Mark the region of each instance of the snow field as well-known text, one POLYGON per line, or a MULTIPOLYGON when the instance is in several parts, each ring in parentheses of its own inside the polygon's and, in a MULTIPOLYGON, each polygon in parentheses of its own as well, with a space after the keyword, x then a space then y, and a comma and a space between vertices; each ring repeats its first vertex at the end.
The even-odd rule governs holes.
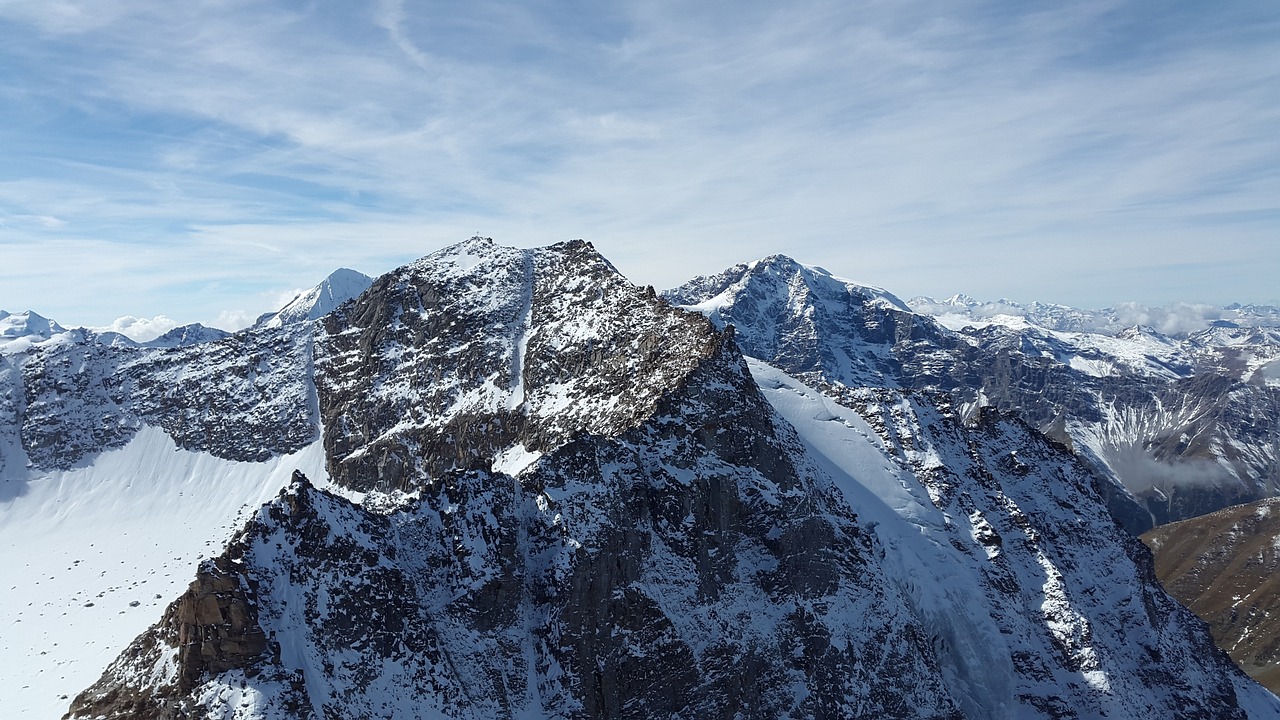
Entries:
POLYGON ((295 468, 322 482, 326 476, 320 441, 295 454, 260 463, 234 462, 180 449, 161 430, 147 426, 125 447, 100 454, 91 466, 65 471, 35 472, 7 467, 2 482, 19 484, 25 491, 0 503, 0 685, 0 718, 58 718, 76 694, 90 686, 131 640, 159 619, 165 607, 187 589, 199 558, 216 555, 245 519, 288 483, 295 468))

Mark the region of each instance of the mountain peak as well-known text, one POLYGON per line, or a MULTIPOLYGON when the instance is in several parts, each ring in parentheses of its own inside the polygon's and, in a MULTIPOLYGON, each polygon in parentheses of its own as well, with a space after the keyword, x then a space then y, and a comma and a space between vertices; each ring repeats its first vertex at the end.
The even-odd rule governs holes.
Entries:
POLYGON ((922 319, 913 314, 899 298, 880 288, 838 277, 822 268, 803 264, 783 255, 773 255, 753 262, 736 265, 717 275, 700 277, 663 294, 673 304, 704 314, 718 326, 736 325, 736 340, 746 354, 776 363, 789 372, 830 372, 850 384, 893 385, 891 363, 884 358, 863 352, 863 348, 914 334, 922 319), (851 329, 856 336, 847 347, 831 347, 827 340, 843 333, 834 328, 851 329), (785 358, 777 355, 783 347, 785 358))
POLYGON ((535 249, 506 247, 481 238, 470 238, 382 276, 358 300, 326 318, 315 355, 321 414, 334 459, 329 471, 341 483, 364 491, 379 482, 393 488, 410 485, 412 479, 494 463, 506 467, 510 458, 535 456, 552 450, 579 432, 610 434, 634 425, 653 412, 658 402, 719 348, 720 335, 702 318, 674 309, 646 289, 631 284, 586 241, 573 240, 535 249), (327 429, 358 425, 363 428, 359 438, 338 437, 327 429))
POLYGON ((0 310, 0 351, 7 353, 22 352, 34 345, 48 340, 57 335, 67 332, 65 328, 31 310, 13 313, 0 310))
POLYGON ((349 268, 341 267, 329 274, 322 283, 331 285, 354 281, 357 282, 370 278, 364 274, 349 268))
POLYGON ((148 347, 170 348, 188 346, 222 339, 227 337, 232 333, 216 328, 207 327, 197 322, 173 328, 154 339, 141 344, 148 347))
POLYGON ((358 296, 372 284, 373 279, 357 271, 347 268, 339 268, 328 275, 321 283, 297 296, 277 312, 267 314, 259 318, 255 325, 259 327, 276 328, 316 319, 331 312, 343 303, 358 296))
POLYGON ((6 339, 33 336, 37 336, 43 339, 47 339, 56 333, 65 332, 64 328, 57 323, 31 310, 15 313, 0 311, 0 336, 6 339))

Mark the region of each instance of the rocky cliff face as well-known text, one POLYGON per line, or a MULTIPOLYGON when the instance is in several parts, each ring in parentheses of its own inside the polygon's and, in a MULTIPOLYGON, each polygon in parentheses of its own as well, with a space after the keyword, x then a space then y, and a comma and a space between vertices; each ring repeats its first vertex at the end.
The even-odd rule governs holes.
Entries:
POLYGON ((13 315, 0 311, 0 468, 28 462, 36 470, 66 469, 91 463, 98 453, 125 445, 143 425, 159 426, 185 449, 205 451, 227 460, 258 461, 295 451, 310 443, 319 431, 312 366, 315 319, 359 295, 371 280, 352 270, 341 270, 249 329, 235 334, 195 324, 175 328, 154 340, 139 344, 117 333, 98 333, 81 328, 68 330, 31 312, 13 315))
POLYGON ((317 351, 317 382, 331 474, 337 482, 356 489, 403 488, 450 469, 487 466, 507 455, 527 456, 549 451, 580 431, 614 436, 647 418, 659 398, 682 380, 717 347, 717 333, 702 319, 669 307, 650 291, 630 285, 586 243, 577 241, 538 250, 504 249, 478 238, 381 277, 360 300, 327 317, 317 351))
MULTIPOLYGON (((518 251, 475 239, 379 278, 359 300, 326 317, 315 350, 315 380, 334 495, 299 478, 240 531, 223 554, 202 566, 193 587, 74 703, 68 717, 380 718, 384 717, 1259 718, 1280 714, 1280 702, 1250 681, 1213 647, 1203 626, 1158 589, 1145 550, 1108 518, 1095 476, 1076 456, 1011 416, 956 407, 948 395, 831 383, 826 368, 853 369, 846 339, 797 376, 743 356, 739 343, 770 336, 781 349, 801 333, 765 324, 725 331, 626 282, 584 242, 518 251)), ((882 296, 869 301, 892 316, 863 315, 876 343, 911 344, 935 331, 882 296)), ((865 361, 857 371, 892 375, 901 361, 890 353, 865 361)))
POLYGON ((164 720, 208 717, 211 693, 235 714, 246 710, 245 698, 259 699, 262 687, 270 690, 270 697, 252 707, 259 717, 313 717, 300 676, 278 671, 279 644, 269 643, 258 616, 258 598, 252 577, 242 565, 243 546, 234 544, 223 556, 203 562, 187 592, 169 606, 159 622, 136 640, 108 667, 101 680, 75 698, 67 715, 73 717, 164 720), (207 681, 212 676, 237 685, 240 692, 207 681))
POLYGON ((886 291, 842 280, 821 269, 806 267, 785 256, 772 256, 753 263, 735 266, 716 276, 698 278, 663 294, 670 302, 705 314, 718 326, 735 325, 745 354, 767 361, 797 377, 838 381, 850 387, 919 387, 940 379, 929 374, 954 365, 951 352, 963 343, 926 317, 911 312, 901 301, 886 291))
POLYGON ((10 386, 8 392, 23 397, 20 437, 25 456, 38 468, 65 469, 90 460, 96 453, 126 444, 144 423, 161 427, 183 448, 206 451, 228 459, 257 461, 301 448, 315 438, 314 392, 310 378, 311 335, 309 325, 283 329, 246 331, 214 342, 168 348, 106 346, 77 336, 60 343, 42 345, 12 362, 20 368, 20 389, 10 386))

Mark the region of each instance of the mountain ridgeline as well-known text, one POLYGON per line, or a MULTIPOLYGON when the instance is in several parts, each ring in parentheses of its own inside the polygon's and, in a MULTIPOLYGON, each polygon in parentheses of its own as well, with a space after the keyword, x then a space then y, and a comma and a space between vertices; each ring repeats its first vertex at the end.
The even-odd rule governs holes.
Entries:
MULTIPOLYGON (((873 387, 946 393, 957 408, 992 407, 1015 414, 1066 445, 1111 482, 1100 487, 1117 519, 1136 535, 1157 525, 1280 493, 1280 465, 1276 440, 1280 432, 1280 335, 1273 326, 1278 314, 1257 312, 1237 318, 1242 322, 1256 320, 1260 328, 1221 323, 1176 340, 1140 326, 1103 333, 1055 330, 1034 323, 1035 318, 1055 327, 1107 326, 1104 322, 1056 305, 1017 309, 1025 316, 964 317, 949 329, 882 290, 837 279, 826 271, 777 256, 734 267, 717 276, 698 278, 665 294, 673 303, 706 313, 717 325, 736 324, 743 352, 848 398, 873 387)), ((937 312, 949 307, 916 303, 937 312)))
POLYGON ((1280 714, 1280 703, 1216 649, 1205 625, 1161 590, 1148 551, 1111 516, 1145 516, 1103 456, 1082 452, 1076 424, 1040 432, 1040 416, 996 401, 992 377, 1013 372, 967 335, 948 330, 884 292, 851 284, 784 258, 771 258, 661 294, 629 283, 585 241, 528 251, 474 238, 382 276, 325 315, 259 325, 227 338, 179 348, 127 348, 87 341, 42 345, 5 357, 9 444, 0 450, 40 468, 83 466, 148 425, 161 427, 180 447, 246 462, 305 448, 321 448, 328 477, 296 476, 196 570, 193 583, 71 703, 70 718, 1037 718, 1268 718, 1280 714))

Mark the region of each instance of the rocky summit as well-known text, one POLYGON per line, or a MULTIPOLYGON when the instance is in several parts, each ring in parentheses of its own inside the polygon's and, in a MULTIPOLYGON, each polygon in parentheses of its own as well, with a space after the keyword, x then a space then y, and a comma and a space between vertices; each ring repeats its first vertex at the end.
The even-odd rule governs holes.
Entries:
POLYGON ((309 474, 297 473, 195 569, 195 579, 70 705, 68 718, 1074 718, 1268 718, 1280 715, 1280 703, 1215 647, 1205 625, 1161 590, 1145 547, 1116 523, 1108 506, 1113 479, 1013 411, 957 401, 955 392, 901 381, 907 367, 938 376, 961 346, 954 335, 880 291, 856 289, 823 273, 812 287, 844 291, 847 302, 796 313, 785 259, 770 259, 773 282, 728 299, 729 283, 702 280, 667 296, 630 283, 582 240, 526 251, 475 238, 384 275, 330 313, 181 348, 38 347, 18 360, 12 415, 32 464, 89 465, 164 431, 184 453, 221 455, 234 471, 294 452, 324 457, 309 474))

